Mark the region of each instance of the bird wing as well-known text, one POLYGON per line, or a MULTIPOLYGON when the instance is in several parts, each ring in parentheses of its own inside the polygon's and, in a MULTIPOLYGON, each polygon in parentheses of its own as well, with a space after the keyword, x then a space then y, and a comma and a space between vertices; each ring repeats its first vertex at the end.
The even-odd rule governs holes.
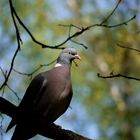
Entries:
MULTIPOLYGON (((21 116, 25 117, 26 116, 22 113, 28 112, 26 113, 30 112, 30 110, 32 107, 35 101, 37 101, 39 97, 43 92, 44 88, 47 83, 47 78, 43 76, 40 74, 36 76, 31 82, 28 88, 27 89, 25 94, 20 104, 19 105, 17 115, 16 117, 23 117, 21 116)), ((16 118, 13 118, 9 125, 10 126, 8 126, 6 131, 10 130, 16 123, 16 118)))
POLYGON ((27 89, 25 94, 19 106, 19 111, 20 109, 23 111, 24 111, 24 110, 21 109, 23 109, 25 108, 25 111, 28 109, 30 110, 30 106, 31 108, 33 104, 38 100, 39 96, 40 96, 42 95, 45 88, 46 88, 47 82, 47 77, 45 77, 42 73, 38 75, 32 80, 32 81, 27 89))

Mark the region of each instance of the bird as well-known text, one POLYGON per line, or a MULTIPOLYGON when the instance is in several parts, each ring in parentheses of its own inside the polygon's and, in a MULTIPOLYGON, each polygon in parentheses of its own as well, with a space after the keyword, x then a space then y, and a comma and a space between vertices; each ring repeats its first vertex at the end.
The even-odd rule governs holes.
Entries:
POLYGON ((63 49, 60 53, 60 54, 57 59, 57 62, 53 68, 47 71, 39 73, 37 76, 35 76, 29 85, 22 100, 17 108, 17 110, 16 117, 12 119, 6 131, 9 131, 12 127, 16 125, 15 130, 11 139, 12 140, 26 140, 36 135, 37 133, 38 126, 43 122, 48 125, 52 123, 62 115, 68 108, 70 104, 73 94, 71 79, 71 65, 74 60, 77 59, 81 60, 80 56, 77 52, 75 48, 70 47, 63 49))

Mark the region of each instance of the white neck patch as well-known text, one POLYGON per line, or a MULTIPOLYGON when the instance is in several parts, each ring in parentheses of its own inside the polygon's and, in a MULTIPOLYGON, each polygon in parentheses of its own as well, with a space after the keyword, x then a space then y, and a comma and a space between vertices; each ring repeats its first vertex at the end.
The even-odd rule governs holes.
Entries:
POLYGON ((56 63, 54 67, 59 67, 63 65, 59 63, 56 63))

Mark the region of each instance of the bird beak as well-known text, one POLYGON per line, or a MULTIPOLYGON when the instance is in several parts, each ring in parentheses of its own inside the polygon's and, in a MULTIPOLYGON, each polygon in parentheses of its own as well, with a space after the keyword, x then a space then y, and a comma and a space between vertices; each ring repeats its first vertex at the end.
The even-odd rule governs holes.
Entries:
POLYGON ((81 58, 77 53, 75 56, 75 59, 77 59, 81 60, 81 58))

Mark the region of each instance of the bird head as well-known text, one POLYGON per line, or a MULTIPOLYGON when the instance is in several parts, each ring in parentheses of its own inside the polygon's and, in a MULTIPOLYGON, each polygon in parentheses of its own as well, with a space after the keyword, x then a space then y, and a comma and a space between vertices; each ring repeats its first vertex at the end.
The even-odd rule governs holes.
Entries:
POLYGON ((81 58, 78 54, 76 50, 77 49, 71 48, 66 48, 63 50, 62 51, 59 56, 57 60, 57 63, 62 64, 71 64, 71 63, 74 59, 78 59, 81 60, 81 58))

